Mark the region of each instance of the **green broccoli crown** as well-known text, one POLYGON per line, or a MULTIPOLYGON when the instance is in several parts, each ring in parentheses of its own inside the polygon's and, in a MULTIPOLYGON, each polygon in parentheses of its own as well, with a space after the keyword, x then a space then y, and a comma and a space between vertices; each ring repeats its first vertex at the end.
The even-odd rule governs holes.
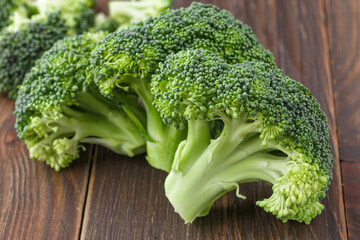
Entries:
POLYGON ((100 17, 97 19, 101 19, 99 23, 96 20, 95 22, 95 26, 94 31, 105 31, 109 33, 116 31, 119 26, 119 24, 117 21, 110 17, 104 17, 106 16, 102 13, 99 13, 100 17))
POLYGON ((199 49, 180 52, 169 56, 158 72, 152 79, 152 91, 155 97, 154 104, 166 124, 173 124, 177 126, 184 126, 188 120, 214 120, 225 114, 237 119, 243 111, 252 119, 261 118, 261 132, 264 138, 274 141, 285 148, 294 149, 308 156, 320 165, 326 174, 331 176, 332 164, 333 160, 330 153, 329 136, 329 130, 326 117, 317 101, 307 89, 302 84, 287 77, 278 69, 267 63, 245 61, 240 64, 229 64, 210 51, 199 49))
POLYGON ((171 54, 151 79, 151 89, 154 96, 154 104, 164 122, 179 127, 188 126, 188 138, 179 145, 171 172, 165 183, 167 195, 175 208, 186 221, 192 221, 195 217, 205 215, 216 198, 237 187, 239 183, 256 180, 263 180, 273 184, 273 194, 271 198, 256 203, 286 222, 290 219, 308 223, 323 210, 323 205, 319 202, 324 196, 331 178, 333 161, 330 150, 327 120, 318 103, 307 88, 298 82, 287 77, 272 64, 256 61, 244 61, 239 64, 232 64, 210 51, 202 49, 194 49, 171 54), (204 196, 197 208, 188 207, 193 210, 187 210, 185 203, 180 204, 181 195, 188 196, 197 191, 204 196), (224 124, 223 129, 215 128, 222 132, 213 138, 209 122, 221 120, 224 124), (197 187, 202 180, 204 187, 197 187))
POLYGON ((80 34, 88 31, 92 27, 94 26, 95 20, 95 13, 92 7, 96 2, 92 0, 60 0, 62 1, 54 0, 37 0, 37 4, 39 9, 41 13, 45 13, 49 11, 60 10, 62 13, 68 27, 70 27, 69 34, 80 34))
POLYGON ((78 11, 75 15, 74 18, 75 24, 74 28, 76 33, 79 34, 86 32, 92 27, 94 26, 95 22, 95 13, 93 9, 89 8, 86 4, 83 4, 79 6, 79 10, 78 11))
POLYGON ((0 0, 0 30, 8 25, 10 20, 11 10, 13 7, 13 1, 11 0, 0 0))
POLYGON ((36 6, 34 6, 31 0, 0 0, 0 30, 5 27, 12 24, 12 28, 17 28, 17 26, 23 22, 27 21, 29 19, 34 15, 38 13, 38 10, 36 6))
POLYGON ((95 34, 87 34, 68 37, 55 43, 51 49, 46 51, 27 75, 19 91, 15 106, 16 123, 15 125, 19 136, 28 146, 30 157, 44 161, 57 170, 63 167, 67 167, 73 160, 79 157, 79 150, 84 148, 80 143, 92 143, 101 144, 119 153, 124 153, 130 156, 143 150, 145 142, 140 134, 118 105, 106 99, 100 95, 95 85, 88 79, 91 74, 87 72, 89 67, 90 52, 103 37, 104 33, 100 32, 95 34))
POLYGON ((213 52, 224 59, 229 63, 239 63, 245 60, 256 60, 274 64, 274 60, 272 54, 261 46, 258 40, 249 27, 237 20, 228 11, 222 11, 211 5, 205 5, 198 3, 194 3, 188 8, 184 8, 176 10, 168 10, 166 13, 154 18, 150 18, 145 21, 134 24, 119 32, 109 34, 98 47, 93 55, 93 61, 96 74, 96 81, 103 93, 111 95, 111 90, 116 86, 124 84, 122 75, 128 74, 132 74, 140 77, 146 79, 154 73, 158 67, 159 63, 163 62, 170 53, 175 53, 184 50, 201 48, 209 50, 213 52))
POLYGON ((36 60, 58 40, 63 38, 68 30, 68 27, 65 26, 65 22, 62 18, 60 12, 52 12, 42 16, 36 16, 26 23, 21 25, 17 31, 4 31, 0 38, 0 77, 1 81, 0 86, 0 91, 7 91, 10 98, 16 98, 17 86, 21 84, 25 75, 35 63, 36 60))
POLYGON ((141 0, 139 1, 110 1, 108 6, 109 10, 109 15, 119 23, 123 27, 128 25, 129 23, 144 20, 150 16, 155 17, 159 15, 171 6, 172 0, 141 0))
POLYGON ((17 120, 16 125, 20 139, 23 138, 29 124, 34 116, 34 110, 39 116, 48 114, 59 117, 62 112, 62 107, 66 105, 70 106, 77 103, 77 93, 80 91, 85 91, 88 86, 86 79, 86 75, 84 73, 88 67, 88 61, 92 48, 96 45, 96 41, 89 37, 93 35, 78 35, 67 37, 61 41, 56 42, 52 48, 45 52, 26 77, 20 89, 16 104, 16 110, 17 120))

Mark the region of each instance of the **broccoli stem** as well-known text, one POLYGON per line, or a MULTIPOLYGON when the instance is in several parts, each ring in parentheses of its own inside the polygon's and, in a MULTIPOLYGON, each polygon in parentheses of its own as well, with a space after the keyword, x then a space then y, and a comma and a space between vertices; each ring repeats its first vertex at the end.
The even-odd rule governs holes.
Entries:
MULTIPOLYGON (((276 146, 271 144, 264 145, 257 128, 252 123, 248 123, 245 116, 229 121, 229 117, 221 116, 225 124, 222 134, 216 140, 210 140, 209 144, 205 146, 208 139, 198 145, 192 143, 198 139, 200 133, 206 131, 204 125, 209 124, 209 122, 197 120, 195 121, 188 121, 189 134, 188 139, 181 143, 182 148, 177 152, 173 167, 165 182, 165 189, 166 195, 176 210, 186 222, 191 222, 197 217, 206 215, 214 202, 225 193, 238 188, 238 184, 248 182, 261 180, 274 184, 276 180, 285 174, 292 164, 291 158, 284 154, 273 152, 280 149, 276 146), (191 157, 192 151, 196 157, 191 157), (190 138, 193 131, 193 139, 190 138)), ((244 197, 238 193, 238 197, 244 197)))
POLYGON ((124 154, 131 156, 138 153, 144 152, 144 148, 145 142, 135 126, 119 106, 116 105, 98 94, 89 91, 85 93, 79 93, 78 96, 79 105, 63 108, 64 117, 55 124, 63 124, 62 128, 74 133, 74 140, 77 140, 81 143, 90 143, 102 145, 117 153, 124 154))
MULTIPOLYGON (((227 192, 231 191, 238 188, 238 184, 260 180, 273 183, 289 168, 289 162, 287 157, 278 157, 265 152, 259 152, 242 159, 238 159, 237 163, 229 167, 225 170, 221 168, 221 170, 208 172, 208 162, 210 151, 206 151, 186 174, 175 171, 171 171, 165 182, 165 189, 166 195, 175 209, 175 211, 179 213, 186 223, 191 222, 197 217, 207 215, 210 208, 217 199, 227 192)), ((238 196, 243 198, 239 193, 238 196)))
POLYGON ((147 132, 151 140, 146 141, 147 155, 147 160, 149 164, 156 168, 169 172, 171 168, 176 150, 179 144, 186 136, 186 130, 180 130, 171 125, 165 125, 163 122, 159 113, 153 105, 153 95, 151 94, 149 81, 145 79, 139 78, 129 74, 124 76, 122 81, 129 84, 132 89, 138 94, 144 105, 147 117, 147 132))

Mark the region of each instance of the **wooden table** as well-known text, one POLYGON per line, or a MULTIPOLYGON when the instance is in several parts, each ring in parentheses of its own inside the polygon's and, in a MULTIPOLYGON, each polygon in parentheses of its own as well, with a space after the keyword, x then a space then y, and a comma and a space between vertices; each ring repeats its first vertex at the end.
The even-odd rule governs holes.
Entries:
MULTIPOLYGON (((325 210, 308 225, 292 222, 285 224, 255 205, 255 200, 269 197, 272 188, 262 183, 241 184, 241 192, 247 196, 247 200, 238 199, 233 191, 217 201, 207 217, 197 219, 194 223, 185 225, 164 196, 163 184, 166 174, 149 166, 143 155, 133 158, 119 156, 101 147, 89 145, 74 164, 58 173, 38 161, 30 160, 25 146, 17 137, 14 128, 13 101, 7 100, 5 93, 0 96, 0 239, 268 239, 360 239, 360 46, 360 4, 359 0, 223 0, 201 1, 211 3, 228 10, 238 18, 251 26, 262 43, 274 53, 278 65, 289 76, 300 81, 307 86, 321 103, 323 109, 327 115, 331 130, 331 138, 335 160, 334 176, 327 196, 324 200, 325 210)), ((172 6, 176 8, 189 5, 191 0, 175 1, 172 6)))

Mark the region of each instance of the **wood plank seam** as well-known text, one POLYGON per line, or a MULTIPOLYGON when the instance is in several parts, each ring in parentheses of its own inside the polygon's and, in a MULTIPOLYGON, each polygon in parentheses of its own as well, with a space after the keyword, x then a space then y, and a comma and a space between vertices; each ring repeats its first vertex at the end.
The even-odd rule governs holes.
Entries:
POLYGON ((84 200, 82 208, 82 213, 81 217, 80 226, 78 238, 79 240, 81 239, 83 227, 84 219, 86 212, 86 206, 88 202, 88 197, 90 182, 92 171, 93 166, 95 157, 96 157, 96 152, 98 147, 99 146, 93 145, 90 150, 91 151, 90 158, 90 164, 88 177, 86 189, 84 200))

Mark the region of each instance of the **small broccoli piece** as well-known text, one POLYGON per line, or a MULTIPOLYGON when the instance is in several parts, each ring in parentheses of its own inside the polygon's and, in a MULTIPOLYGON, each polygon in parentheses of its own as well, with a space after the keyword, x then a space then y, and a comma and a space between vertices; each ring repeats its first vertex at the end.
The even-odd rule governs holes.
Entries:
POLYGON ((33 5, 31 0, 0 0, 0 30, 7 26, 11 24, 14 26, 16 26, 30 18, 34 15, 38 13, 38 9, 33 5))
MULTIPOLYGON (((99 41, 103 38, 104 34, 100 32, 95 34, 87 34, 68 37, 59 41, 38 60, 35 65, 27 75, 21 87, 15 104, 16 126, 19 138, 26 143, 31 157, 45 162, 56 170, 66 167, 75 159, 79 157, 79 149, 85 149, 82 144, 87 143, 100 144, 117 153, 132 156, 145 150, 145 141, 135 124, 118 103, 102 97, 91 79, 92 74, 89 70, 90 53, 99 41)), ((142 107, 137 101, 137 96, 129 95, 123 95, 121 99, 125 102, 131 102, 130 111, 136 115, 136 119, 141 119, 146 122, 142 107)))
POLYGON ((114 19, 105 15, 104 13, 100 12, 101 13, 97 13, 95 17, 95 24, 92 30, 96 32, 99 31, 105 31, 109 33, 113 32, 117 30, 119 26, 119 23, 114 19))
POLYGON ((144 104, 147 114, 147 131, 151 140, 147 141, 148 162, 153 166, 166 171, 170 171, 173 159, 178 145, 186 136, 186 124, 174 127, 163 123, 158 111, 153 106, 153 96, 150 91, 150 83, 151 77, 159 66, 169 54, 178 52, 182 50, 201 48, 209 50, 220 56, 230 63, 240 63, 245 60, 256 60, 265 62, 275 66, 273 55, 267 50, 262 47, 250 28, 236 19, 228 11, 222 11, 211 5, 205 5, 198 3, 193 3, 190 7, 176 10, 170 10, 165 14, 155 18, 150 18, 143 22, 136 23, 121 31, 107 35, 94 51, 92 55, 92 61, 95 77, 95 81, 103 95, 110 98, 114 97, 114 93, 120 90, 127 91, 132 90, 138 95, 144 104))
POLYGON ((0 0, 0 30, 5 27, 9 24, 10 20, 11 11, 13 7, 13 1, 11 0, 0 0))
POLYGON ((95 3, 93 0, 60 0, 62 1, 56 0, 36 0, 36 3, 39 9, 40 13, 45 13, 49 11, 60 10, 62 13, 66 21, 66 23, 70 28, 69 34, 80 34, 88 31, 92 27, 94 26, 95 22, 95 13, 92 8, 95 3))
POLYGON ((312 219, 321 212, 324 207, 319 201, 324 197, 332 175, 333 158, 330 152, 328 123, 325 115, 321 110, 319 104, 309 91, 302 84, 287 77, 271 64, 259 62, 244 61, 240 64, 232 64, 208 50, 197 49, 178 52, 169 56, 152 78, 151 90, 155 97, 154 104, 165 123, 179 126, 188 125, 188 134, 186 139, 179 144, 171 170, 165 182, 165 193, 175 209, 186 222, 191 222, 197 217, 207 215, 214 201, 227 192, 236 189, 239 197, 246 198, 239 193, 239 184, 260 180, 272 184, 273 193, 271 197, 256 203, 283 221, 295 220, 309 224, 312 219), (224 124, 220 134, 213 135, 211 129, 212 122, 220 120, 224 124))
POLYGON ((0 36, 0 92, 8 92, 8 98, 15 98, 17 93, 17 88, 22 82, 25 75, 31 68, 34 64, 36 60, 58 40, 63 38, 66 35, 68 28, 61 16, 61 12, 53 12, 43 15, 35 15, 30 19, 16 27, 10 25, 4 30, 0 36))
POLYGON ((150 17, 156 17, 158 16, 171 6, 172 0, 142 0, 138 1, 134 0, 129 0, 125 1, 110 1, 108 5, 109 9, 109 15, 119 23, 121 27, 124 27, 131 23, 142 21, 150 17))

